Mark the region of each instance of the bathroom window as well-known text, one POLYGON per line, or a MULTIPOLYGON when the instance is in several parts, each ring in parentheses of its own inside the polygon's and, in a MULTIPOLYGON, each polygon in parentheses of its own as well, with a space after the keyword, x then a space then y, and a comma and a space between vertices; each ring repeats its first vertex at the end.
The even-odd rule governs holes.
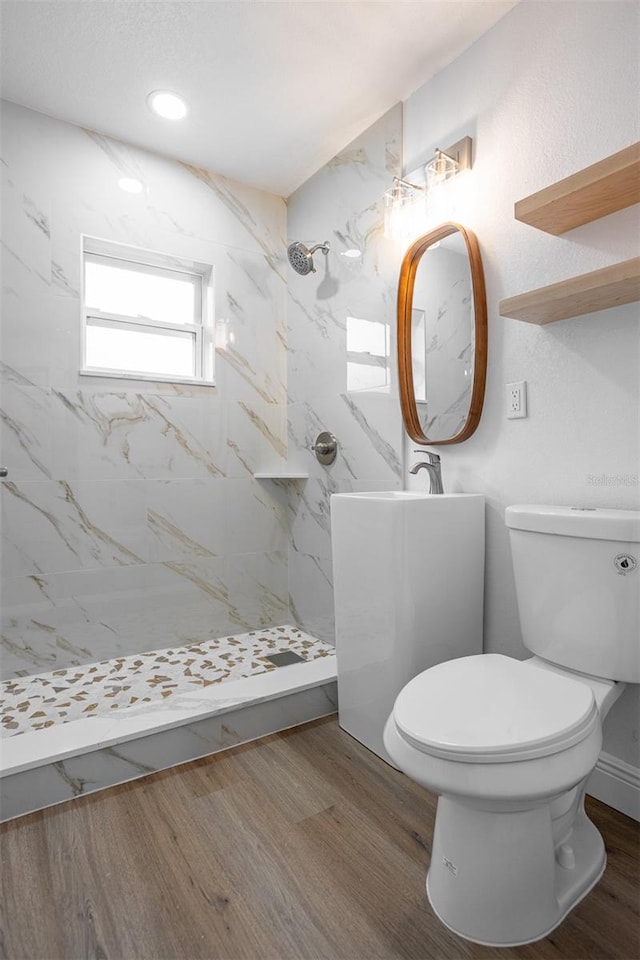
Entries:
POLYGON ((81 372, 86 375, 178 382, 213 383, 212 267, 207 265, 84 237, 83 242, 83 364, 81 372))

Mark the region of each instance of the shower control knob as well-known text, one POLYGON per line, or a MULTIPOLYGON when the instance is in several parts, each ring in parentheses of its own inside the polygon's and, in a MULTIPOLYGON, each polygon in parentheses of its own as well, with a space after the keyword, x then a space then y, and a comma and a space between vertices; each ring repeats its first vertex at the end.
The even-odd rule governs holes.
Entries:
POLYGON ((338 442, 335 436, 327 431, 323 431, 317 437, 315 442, 311 448, 314 452, 318 461, 324 465, 328 465, 334 462, 336 458, 338 442))
POLYGON ((8 475, 8 469, 5 467, 0 467, 0 478, 6 478, 8 475))

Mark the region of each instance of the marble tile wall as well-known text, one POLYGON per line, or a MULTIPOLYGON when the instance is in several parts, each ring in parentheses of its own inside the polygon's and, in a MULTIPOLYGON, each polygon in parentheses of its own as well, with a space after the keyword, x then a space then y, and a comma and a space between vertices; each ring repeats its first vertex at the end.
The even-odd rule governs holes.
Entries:
POLYGON ((331 248, 327 257, 316 255, 316 273, 301 277, 289 268, 287 319, 289 460, 310 473, 310 480, 291 489, 290 500, 289 592, 292 613, 304 630, 325 641, 334 640, 330 521, 330 494, 361 489, 401 488, 402 426, 395 382, 395 354, 390 357, 391 382, 386 392, 366 391, 351 392, 347 388, 347 328, 349 316, 386 325, 392 344, 395 331, 396 291, 401 252, 383 237, 383 197, 395 174, 401 175, 401 105, 397 105, 300 187, 287 202, 288 241, 317 242, 328 240, 331 248), (319 431, 330 430, 340 441, 337 460, 329 468, 319 464, 310 449, 319 431), (360 252, 360 257, 344 256, 347 250, 360 252))
POLYGON ((285 622, 288 618, 287 496, 282 486, 253 480, 253 470, 285 460, 287 451, 285 209, 283 200, 196 168, 128 146, 6 102, 2 112, 2 172, 3 296, 0 441, 9 476, 2 484, 2 677, 24 675, 285 622), (80 255, 81 233, 214 264, 216 345, 216 388, 80 377, 80 255), (137 177, 147 192, 132 197, 116 186, 120 176, 137 177))

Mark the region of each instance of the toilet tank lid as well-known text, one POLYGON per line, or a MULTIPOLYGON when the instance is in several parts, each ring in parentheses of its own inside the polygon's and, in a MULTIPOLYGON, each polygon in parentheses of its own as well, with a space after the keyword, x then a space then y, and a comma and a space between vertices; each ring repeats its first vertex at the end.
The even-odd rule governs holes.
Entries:
POLYGON ((507 507, 505 514, 505 521, 508 528, 567 536, 629 542, 640 542, 640 510, 629 510, 579 507, 575 506, 515 505, 507 507))

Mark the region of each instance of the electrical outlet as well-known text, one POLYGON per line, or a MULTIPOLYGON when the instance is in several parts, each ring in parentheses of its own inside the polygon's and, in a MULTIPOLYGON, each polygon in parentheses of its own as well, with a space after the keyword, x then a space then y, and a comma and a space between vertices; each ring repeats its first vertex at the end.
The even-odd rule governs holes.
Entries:
POLYGON ((506 402, 507 418, 512 419, 525 418, 527 415, 527 406, 526 381, 520 381, 506 384, 506 402))

